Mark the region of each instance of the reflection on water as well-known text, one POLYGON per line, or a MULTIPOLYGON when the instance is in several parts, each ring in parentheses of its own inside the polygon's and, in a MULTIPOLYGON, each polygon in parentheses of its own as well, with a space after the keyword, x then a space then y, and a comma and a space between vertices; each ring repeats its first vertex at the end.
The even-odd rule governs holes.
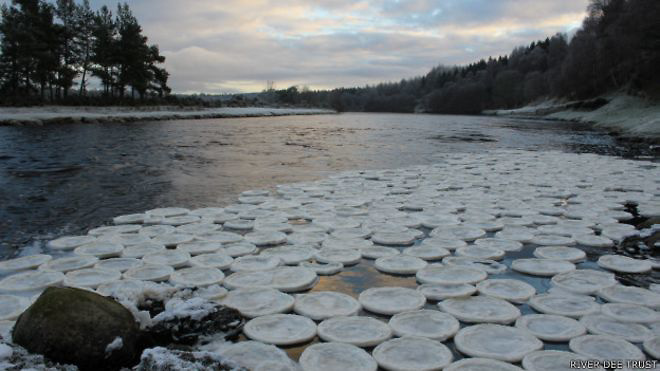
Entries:
POLYGON ((339 170, 389 168, 434 162, 435 154, 443 152, 471 152, 499 148, 545 149, 616 154, 626 154, 629 148, 617 145, 610 136, 589 130, 583 125, 488 117, 387 114, 343 114, 333 115, 200 120, 121 124, 78 124, 42 127, 0 127, 0 258, 13 255, 16 249, 31 243, 37 238, 51 238, 57 235, 81 233, 90 228, 106 223, 114 216, 165 206, 195 207, 221 205, 233 202, 240 191, 273 186, 277 184, 316 179, 339 170))

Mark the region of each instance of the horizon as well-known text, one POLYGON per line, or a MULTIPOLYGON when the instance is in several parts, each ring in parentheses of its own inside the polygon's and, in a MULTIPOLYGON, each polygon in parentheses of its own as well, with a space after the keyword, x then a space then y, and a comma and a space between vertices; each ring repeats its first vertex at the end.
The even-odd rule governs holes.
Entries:
MULTIPOLYGON (((175 94, 223 94, 252 93, 264 90, 268 81, 274 81, 276 90, 296 85, 316 90, 372 85, 420 76, 439 65, 463 65, 483 59, 509 54, 513 48, 551 36, 558 32, 571 33, 580 27, 585 16, 588 0, 570 1, 490 1, 482 0, 460 1, 399 0, 359 1, 317 1, 312 4, 297 0, 274 4, 270 1, 233 1, 220 5, 208 0, 185 4, 170 0, 159 1, 157 9, 148 0, 136 0, 127 2, 152 43, 158 45, 166 60, 164 67, 171 73, 170 84, 175 94)), ((115 12, 117 1, 90 0, 94 11, 105 5, 115 12)))

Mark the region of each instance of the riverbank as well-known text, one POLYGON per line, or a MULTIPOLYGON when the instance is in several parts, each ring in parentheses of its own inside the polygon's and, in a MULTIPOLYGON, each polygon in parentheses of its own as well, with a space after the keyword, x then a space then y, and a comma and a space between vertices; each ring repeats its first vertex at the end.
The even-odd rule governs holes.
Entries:
POLYGON ((484 111, 485 114, 526 118, 569 121, 593 124, 594 127, 610 131, 614 134, 630 139, 639 140, 655 143, 660 143, 660 103, 628 95, 612 95, 590 101, 574 102, 568 102, 556 100, 547 100, 516 109, 508 110, 494 110, 484 111))
POLYGON ((322 109, 247 107, 233 107, 211 108, 190 107, 186 108, 164 106, 160 107, 79 107, 46 106, 42 107, 0 107, 0 125, 34 125, 39 126, 49 124, 78 123, 89 123, 108 122, 121 123, 141 121, 153 121, 183 119, 196 119, 250 117, 273 116, 300 115, 332 114, 337 112, 332 110, 322 109))

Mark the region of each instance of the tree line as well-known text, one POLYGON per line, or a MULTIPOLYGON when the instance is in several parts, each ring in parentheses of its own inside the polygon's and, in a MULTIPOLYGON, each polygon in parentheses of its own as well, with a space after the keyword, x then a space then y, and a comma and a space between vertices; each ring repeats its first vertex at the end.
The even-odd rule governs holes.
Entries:
POLYGON ((149 45, 147 37, 143 35, 141 26, 127 4, 119 3, 115 13, 105 6, 96 11, 92 10, 88 0, 78 3, 74 0, 58 0, 52 3, 41 0, 12 0, 10 5, 2 5, 0 25, 0 104, 35 104, 49 102, 76 104, 95 103, 118 103, 132 98, 163 97, 171 92, 167 84, 169 73, 158 65, 165 61, 157 45, 149 45), (100 80, 101 95, 92 97, 87 96, 91 76, 100 80))
POLYGON ((570 40, 565 34, 560 34, 516 48, 509 55, 486 59, 464 66, 437 66, 426 75, 397 82, 357 88, 341 88, 328 91, 299 91, 296 87, 262 94, 265 100, 279 103, 329 107, 341 111, 402 112, 464 113, 479 113, 486 109, 518 107, 543 98, 563 98, 573 100, 585 100, 616 90, 657 95, 660 91, 660 20, 660 0, 591 0, 582 26, 570 40))

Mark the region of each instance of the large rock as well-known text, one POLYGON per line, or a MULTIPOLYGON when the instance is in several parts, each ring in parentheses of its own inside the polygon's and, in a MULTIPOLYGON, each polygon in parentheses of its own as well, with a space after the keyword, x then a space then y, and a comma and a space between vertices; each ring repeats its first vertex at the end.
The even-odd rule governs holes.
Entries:
POLYGON ((82 370, 112 370, 137 364, 141 353, 139 328, 130 312, 120 304, 113 300, 91 292, 79 289, 51 287, 45 290, 42 294, 18 319, 13 331, 13 341, 33 353, 41 354, 57 362, 76 365, 82 370))

